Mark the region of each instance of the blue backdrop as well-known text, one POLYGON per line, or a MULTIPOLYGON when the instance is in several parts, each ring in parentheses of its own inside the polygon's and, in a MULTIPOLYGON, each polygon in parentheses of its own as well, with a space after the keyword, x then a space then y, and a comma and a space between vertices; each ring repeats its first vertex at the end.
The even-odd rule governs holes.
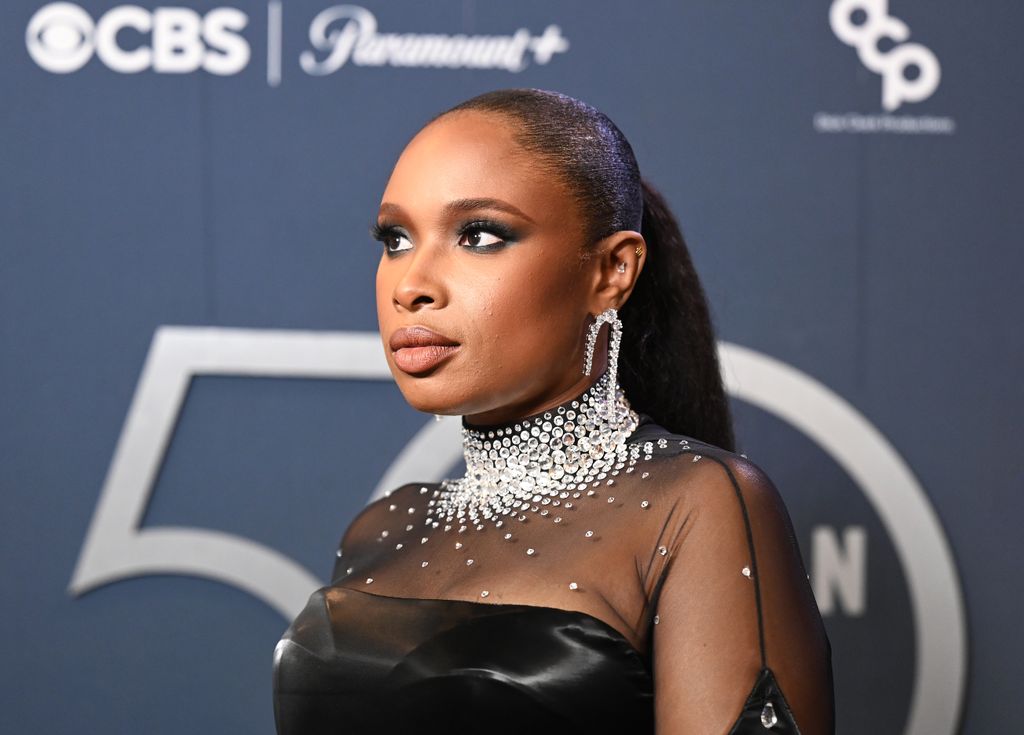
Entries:
POLYGON ((1022 78, 1020 4, 906 0, 667 2, 373 2, 337 7, 324 0, 118 5, 113 0, 70 3, 12 0, 0 6, 0 420, 4 655, 0 698, 5 732, 272 732, 271 650, 306 593, 326 579, 340 533, 362 504, 394 477, 430 479, 452 469, 453 431, 409 409, 384 373, 374 332, 373 275, 380 248, 366 233, 393 162, 409 137, 433 114, 480 91, 511 86, 552 87, 606 110, 632 140, 644 175, 664 191, 679 217, 713 306, 742 449, 769 472, 788 502, 833 644, 840 732, 915 735, 985 735, 1007 729, 1022 657, 1019 519, 1024 472, 1017 431, 1024 400, 1021 384, 1022 78))

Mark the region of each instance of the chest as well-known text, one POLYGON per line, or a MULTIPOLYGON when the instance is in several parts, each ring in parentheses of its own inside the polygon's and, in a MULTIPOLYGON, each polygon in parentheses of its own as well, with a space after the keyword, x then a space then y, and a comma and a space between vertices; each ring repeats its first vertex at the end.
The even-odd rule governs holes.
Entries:
POLYGON ((601 621, 583 613, 542 607, 388 597, 340 587, 330 587, 315 593, 278 645, 274 669, 275 708, 279 733, 360 732, 442 732, 463 731, 522 732, 527 729, 593 733, 650 731, 653 698, 651 677, 645 660, 621 635, 601 621))
POLYGON ((494 604, 520 604, 586 612, 614 627, 638 649, 644 650, 647 640, 646 610, 647 593, 637 571, 637 556, 618 529, 586 518, 568 517, 561 523, 511 522, 499 527, 458 531, 458 527, 424 530, 403 520, 380 529, 374 539, 344 554, 338 561, 332 578, 336 584, 373 594, 424 599, 460 600, 494 604))

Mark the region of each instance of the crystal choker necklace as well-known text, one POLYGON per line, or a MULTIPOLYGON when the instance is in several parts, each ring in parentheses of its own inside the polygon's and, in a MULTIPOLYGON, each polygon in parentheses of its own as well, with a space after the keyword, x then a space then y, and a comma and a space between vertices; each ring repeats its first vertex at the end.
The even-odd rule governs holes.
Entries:
POLYGON ((537 415, 496 428, 476 428, 464 426, 462 431, 466 473, 462 478, 444 481, 429 503, 426 523, 434 527, 443 522, 445 532, 458 523, 458 531, 465 531, 468 524, 482 531, 486 520, 501 528, 506 517, 513 516, 525 522, 528 511, 560 523, 557 507, 572 508, 573 502, 592 485, 625 472, 632 472, 641 452, 638 445, 629 446, 626 442, 640 421, 615 380, 613 411, 608 410, 609 383, 612 379, 607 372, 577 399, 537 415))

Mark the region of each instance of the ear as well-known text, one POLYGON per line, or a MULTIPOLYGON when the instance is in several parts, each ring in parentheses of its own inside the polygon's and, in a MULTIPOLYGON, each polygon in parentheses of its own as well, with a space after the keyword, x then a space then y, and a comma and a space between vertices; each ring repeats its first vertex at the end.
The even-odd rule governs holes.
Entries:
POLYGON ((608 308, 621 309, 630 296, 647 257, 647 246, 641 234, 631 230, 620 230, 604 238, 596 244, 592 262, 593 286, 589 305, 593 314, 598 314, 608 308))

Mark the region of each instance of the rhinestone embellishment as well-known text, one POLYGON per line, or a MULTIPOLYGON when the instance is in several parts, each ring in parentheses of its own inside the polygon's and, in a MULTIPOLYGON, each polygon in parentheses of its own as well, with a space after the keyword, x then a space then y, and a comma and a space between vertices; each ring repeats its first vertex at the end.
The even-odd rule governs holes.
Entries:
POLYGON ((526 520, 526 511, 548 517, 547 505, 564 493, 584 490, 618 468, 636 465, 637 456, 629 450, 625 440, 636 430, 639 420, 616 381, 614 411, 610 413, 602 405, 602 398, 609 394, 610 373, 606 373, 577 400, 544 413, 501 428, 487 430, 462 427, 463 447, 467 470, 462 478, 442 481, 439 494, 428 501, 427 523, 437 520, 473 524, 479 531, 487 520, 497 526, 506 515, 526 520))
POLYGON ((771 729, 779 722, 773 704, 770 702, 766 702, 760 714, 760 719, 762 726, 766 729, 771 729))

